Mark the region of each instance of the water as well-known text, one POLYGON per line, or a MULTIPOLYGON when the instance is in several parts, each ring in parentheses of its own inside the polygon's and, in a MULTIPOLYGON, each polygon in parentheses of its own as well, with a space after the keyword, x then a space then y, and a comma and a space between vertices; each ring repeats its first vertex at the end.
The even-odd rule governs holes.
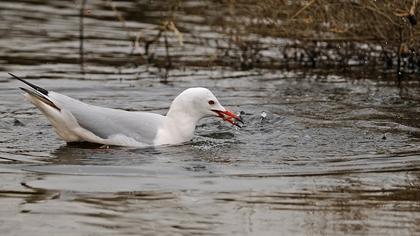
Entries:
MULTIPOLYGON (((78 61, 78 20, 76 2, 54 1, 46 3, 5 1, 0 3, 1 31, 6 32, 0 39, 1 83, 0 90, 0 229, 3 235, 193 235, 337 235, 342 234, 411 235, 420 233, 420 158, 419 95, 416 83, 401 89, 385 81, 332 75, 318 76, 298 71, 270 70, 255 70, 243 72, 223 67, 209 68, 187 66, 171 70, 168 83, 160 83, 162 72, 154 66, 123 63, 126 58, 136 58, 136 54, 130 56, 131 45, 124 38, 120 22, 114 20, 112 11, 100 1, 88 1, 88 7, 102 17, 85 19, 87 33, 85 75, 81 75, 78 61), (25 101, 17 87, 22 86, 18 81, 9 80, 5 72, 13 72, 41 86, 93 104, 129 110, 144 110, 164 114, 173 98, 186 87, 205 86, 212 90, 224 105, 235 111, 244 111, 245 127, 238 129, 214 117, 200 121, 194 140, 184 145, 136 149, 123 147, 103 148, 86 145, 67 145, 57 138, 48 122, 32 105, 25 101)), ((132 28, 153 29, 157 21, 152 11, 126 23, 132 28)), ((187 49, 196 46, 190 35, 185 34, 187 49)), ((133 3, 119 1, 117 6, 129 8, 133 3)))

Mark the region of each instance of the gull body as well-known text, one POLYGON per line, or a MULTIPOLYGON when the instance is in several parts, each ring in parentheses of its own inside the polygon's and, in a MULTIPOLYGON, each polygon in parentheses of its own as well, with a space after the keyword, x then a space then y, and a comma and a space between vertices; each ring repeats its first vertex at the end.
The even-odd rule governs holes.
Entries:
POLYGON ((88 142, 108 145, 127 146, 150 146, 179 144, 193 139, 195 128, 199 120, 205 117, 214 116, 220 117, 232 124, 239 126, 236 121, 242 122, 240 118, 224 108, 210 90, 200 87, 186 89, 174 99, 170 106, 169 110, 165 116, 158 114, 147 112, 137 112, 114 109, 92 105, 80 101, 59 93, 46 90, 28 82, 12 74, 9 74, 30 86, 30 88, 20 88, 25 92, 24 96, 44 114, 50 122, 58 136, 67 142, 88 142))

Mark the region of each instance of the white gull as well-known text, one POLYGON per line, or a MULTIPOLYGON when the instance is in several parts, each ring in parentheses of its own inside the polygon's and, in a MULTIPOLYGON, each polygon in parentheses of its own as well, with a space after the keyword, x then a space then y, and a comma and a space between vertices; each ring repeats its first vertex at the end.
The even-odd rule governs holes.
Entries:
POLYGON ((234 125, 239 126, 237 122, 243 123, 240 117, 225 109, 211 91, 205 88, 190 88, 185 90, 174 99, 166 116, 158 114, 146 112, 135 112, 108 108, 87 104, 80 101, 59 93, 45 90, 10 73, 10 75, 31 87, 29 88, 21 88, 25 93, 25 97, 41 111, 48 119, 51 123, 55 131, 61 138, 67 142, 88 142, 108 145, 127 146, 171 145, 186 142, 193 138, 195 128, 199 120, 205 117, 217 116, 234 125))

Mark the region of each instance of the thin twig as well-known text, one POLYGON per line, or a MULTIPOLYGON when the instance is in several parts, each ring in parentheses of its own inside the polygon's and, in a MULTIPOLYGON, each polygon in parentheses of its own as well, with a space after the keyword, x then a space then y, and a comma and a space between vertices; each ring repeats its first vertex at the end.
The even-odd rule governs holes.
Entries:
POLYGON ((87 0, 82 0, 81 9, 80 7, 79 16, 79 57, 80 69, 82 74, 85 74, 84 67, 84 23, 85 7, 87 0))
POLYGON ((118 20, 120 22, 121 22, 123 28, 126 33, 127 37, 131 42, 133 49, 132 51, 136 50, 135 49, 135 41, 136 41, 135 37, 133 37, 130 30, 127 26, 126 21, 122 15, 118 10, 116 6, 112 0, 107 0, 108 5, 110 6, 115 16, 118 20))
POLYGON ((296 17, 302 12, 313 4, 316 0, 311 0, 311 2, 310 2, 295 13, 291 18, 292 19, 296 17))

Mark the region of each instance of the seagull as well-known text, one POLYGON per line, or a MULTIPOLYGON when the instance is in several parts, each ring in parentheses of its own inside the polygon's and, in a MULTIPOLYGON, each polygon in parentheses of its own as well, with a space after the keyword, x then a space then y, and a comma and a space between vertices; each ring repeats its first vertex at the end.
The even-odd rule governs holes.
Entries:
POLYGON ((59 93, 41 88, 13 74, 8 74, 26 84, 29 88, 20 88, 25 92, 24 96, 48 118, 58 136, 68 143, 79 142, 85 142, 116 146, 133 146, 137 147, 181 144, 189 141, 193 138, 195 128, 199 120, 206 117, 215 116, 219 117, 235 126, 241 127, 238 122, 243 123, 241 118, 223 107, 209 89, 200 87, 186 89, 174 99, 170 106, 169 110, 165 116, 153 113, 137 111, 129 111, 107 108, 88 104, 59 93))

